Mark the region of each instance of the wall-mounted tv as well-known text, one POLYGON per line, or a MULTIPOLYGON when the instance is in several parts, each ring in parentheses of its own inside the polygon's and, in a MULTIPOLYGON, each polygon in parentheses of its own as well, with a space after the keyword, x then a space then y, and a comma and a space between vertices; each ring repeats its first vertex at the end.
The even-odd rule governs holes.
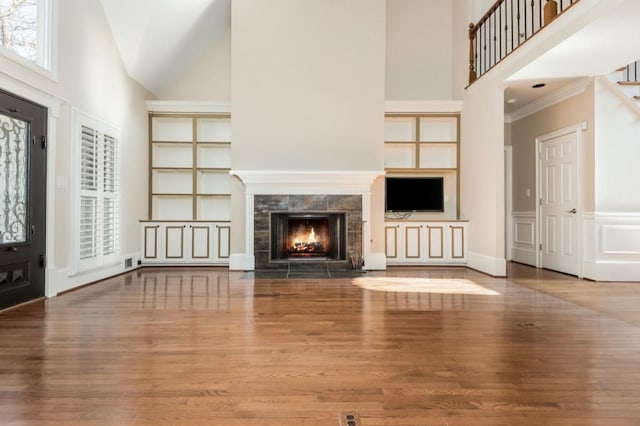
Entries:
POLYGON ((444 212, 444 177, 386 177, 385 206, 387 212, 444 212))

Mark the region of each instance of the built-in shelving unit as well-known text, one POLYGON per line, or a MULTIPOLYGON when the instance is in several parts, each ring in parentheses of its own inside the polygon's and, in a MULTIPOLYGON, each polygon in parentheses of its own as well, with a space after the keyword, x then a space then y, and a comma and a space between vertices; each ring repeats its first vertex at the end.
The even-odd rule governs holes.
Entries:
POLYGON ((387 215, 385 225, 385 248, 387 264, 392 265, 464 265, 467 261, 468 222, 460 219, 459 207, 460 179, 460 113, 450 113, 387 113, 385 117, 385 139, 384 154, 386 175, 390 177, 442 177, 444 185, 444 212, 387 215))
POLYGON ((230 253, 231 229, 230 223, 231 177, 229 173, 231 165, 231 120, 228 112, 191 112, 211 107, 203 104, 167 103, 158 101, 148 103, 149 111, 150 157, 149 178, 149 218, 140 222, 140 237, 143 250, 142 263, 147 264, 171 265, 175 264, 228 265, 230 253), (173 106, 178 112, 170 111, 173 106))
POLYGON ((150 118, 150 192, 149 205, 150 219, 164 221, 169 220, 222 221, 230 220, 230 206, 231 178, 229 174, 231 163, 231 124, 229 115, 217 114, 185 114, 151 113, 150 118))
POLYGON ((385 117, 385 145, 384 149, 385 169, 388 176, 404 176, 409 175, 432 176, 443 176, 445 184, 445 212, 441 219, 459 219, 459 160, 460 152, 459 127, 459 114, 455 113, 440 114, 428 113, 388 113, 385 117))

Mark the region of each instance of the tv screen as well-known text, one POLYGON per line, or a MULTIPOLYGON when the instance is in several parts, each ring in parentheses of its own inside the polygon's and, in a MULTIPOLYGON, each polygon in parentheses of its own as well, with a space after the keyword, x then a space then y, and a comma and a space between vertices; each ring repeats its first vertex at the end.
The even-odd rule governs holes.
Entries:
POLYGON ((444 183, 442 177, 390 177, 386 179, 386 194, 385 199, 387 212, 444 212, 444 183))

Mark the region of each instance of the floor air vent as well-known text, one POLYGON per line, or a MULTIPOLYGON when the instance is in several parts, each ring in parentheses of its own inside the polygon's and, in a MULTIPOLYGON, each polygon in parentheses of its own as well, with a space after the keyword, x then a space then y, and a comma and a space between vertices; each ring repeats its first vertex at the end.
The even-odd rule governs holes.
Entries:
POLYGON ((358 414, 354 412, 345 412, 340 415, 340 421, 339 425, 342 426, 360 426, 360 420, 358 414))
POLYGON ((537 327, 538 326, 534 323, 529 322, 527 323, 519 323, 518 326, 522 328, 528 329, 537 327))

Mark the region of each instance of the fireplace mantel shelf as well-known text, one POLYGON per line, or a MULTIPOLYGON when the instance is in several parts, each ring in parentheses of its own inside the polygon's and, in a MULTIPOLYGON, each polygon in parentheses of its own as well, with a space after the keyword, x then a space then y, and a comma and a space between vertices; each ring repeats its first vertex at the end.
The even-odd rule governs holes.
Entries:
POLYGON ((384 170, 376 171, 324 171, 276 170, 231 170, 230 174, 239 177, 245 185, 247 194, 275 194, 279 193, 294 194, 360 194, 370 192, 372 183, 379 177, 385 175, 384 170))

